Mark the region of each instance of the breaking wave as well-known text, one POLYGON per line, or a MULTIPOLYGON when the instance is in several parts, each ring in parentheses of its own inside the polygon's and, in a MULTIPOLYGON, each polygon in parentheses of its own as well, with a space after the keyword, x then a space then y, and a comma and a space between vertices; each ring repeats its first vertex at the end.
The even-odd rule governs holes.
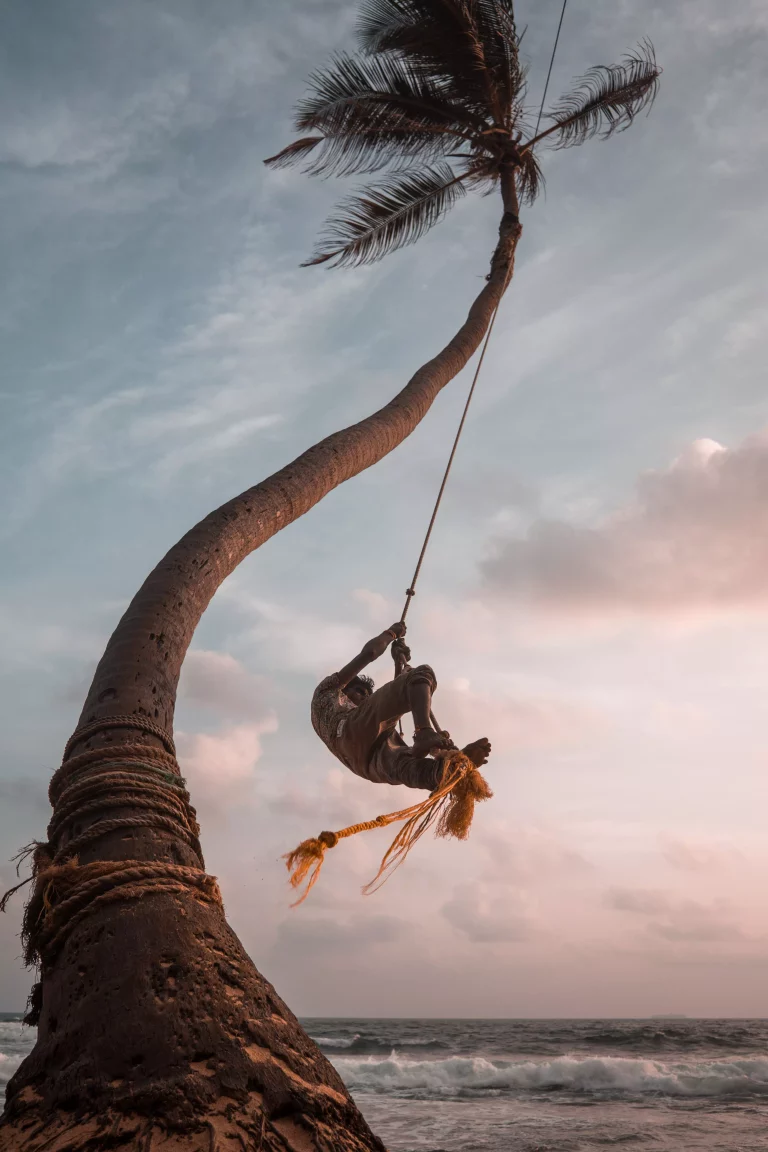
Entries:
POLYGON ((603 1098, 660 1096, 694 1098, 721 1098, 768 1097, 768 1056, 689 1062, 664 1062, 628 1057, 578 1057, 564 1056, 548 1061, 492 1061, 482 1057, 457 1057, 429 1060, 412 1060, 392 1053, 387 1059, 336 1057, 334 1063, 351 1091, 427 1097, 465 1096, 480 1093, 499 1095, 509 1093, 566 1092, 603 1098))
MULTIPOLYGON (((10 1056, 0 1052, 0 1088, 4 1089, 21 1062, 22 1056, 10 1056)), ((0 1097, 0 1103, 2 1102, 0 1097)))
POLYGON ((398 1049, 407 1049, 411 1051, 431 1052, 448 1051, 450 1046, 444 1041, 409 1038, 399 1038, 395 1040, 387 1040, 358 1034, 348 1037, 333 1037, 313 1035, 313 1039, 322 1050, 331 1056, 336 1052, 365 1055, 388 1055, 398 1049))
POLYGON ((23 1038, 25 1030, 29 1034, 30 1030, 25 1028, 20 1020, 0 1020, 0 1046, 4 1043, 17 1043, 23 1038))

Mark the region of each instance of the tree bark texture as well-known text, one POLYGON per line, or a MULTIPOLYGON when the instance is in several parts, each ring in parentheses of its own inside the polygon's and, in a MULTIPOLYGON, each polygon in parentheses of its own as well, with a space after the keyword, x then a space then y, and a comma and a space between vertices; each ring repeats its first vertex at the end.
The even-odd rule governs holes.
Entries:
MULTIPOLYGON (((6 1108, 0 1120, 0 1152, 100 1152, 111 1148, 156 1152, 384 1152, 353 1103, 340 1078, 251 961, 227 923, 221 903, 200 901, 193 891, 148 890, 139 898, 97 905, 75 923, 55 956, 44 957, 37 1045, 8 1085, 6 1108)), ((304 513, 338 485, 379 461, 415 429, 442 388, 461 370, 478 347, 510 279, 521 226, 508 192, 489 277, 458 333, 438 355, 418 371, 398 396, 375 414, 315 445, 286 467, 213 512, 183 537, 148 577, 118 625, 99 664, 77 727, 101 720, 106 726, 70 745, 67 756, 125 748, 126 731, 107 722, 122 716, 146 717, 171 734, 179 670, 197 624, 216 589, 248 554, 304 513)), ((70 841, 83 840, 98 821, 105 823, 77 853, 76 866, 109 867, 108 861, 201 872, 204 867, 196 836, 174 834, 173 827, 141 826, 142 814, 115 777, 112 797, 70 817, 55 795, 47 849, 55 863, 70 841)), ((164 743, 158 734, 133 732, 131 747, 157 752, 164 743)), ((102 773, 127 771, 105 764, 102 773)))

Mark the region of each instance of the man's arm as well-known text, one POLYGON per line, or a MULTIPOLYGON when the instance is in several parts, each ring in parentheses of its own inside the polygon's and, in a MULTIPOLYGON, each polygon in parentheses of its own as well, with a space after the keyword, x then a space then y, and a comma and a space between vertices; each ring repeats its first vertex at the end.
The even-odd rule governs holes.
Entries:
POLYGON ((343 667, 338 674, 340 687, 343 688, 369 664, 381 656, 395 639, 403 637, 406 631, 406 625, 402 622, 397 622, 388 629, 372 639, 364 646, 359 655, 343 667))

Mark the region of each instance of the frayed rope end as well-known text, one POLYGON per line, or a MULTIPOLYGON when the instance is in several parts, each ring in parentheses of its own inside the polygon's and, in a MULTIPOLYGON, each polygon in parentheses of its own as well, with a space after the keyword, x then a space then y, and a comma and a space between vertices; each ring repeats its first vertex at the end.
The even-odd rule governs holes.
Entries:
POLYGON ((427 829, 437 823, 436 836, 451 836, 464 840, 468 837, 476 802, 490 798, 494 794, 474 763, 461 750, 453 749, 445 757, 440 783, 428 798, 406 809, 380 816, 335 832, 322 832, 319 837, 306 840, 284 858, 290 874, 290 885, 296 889, 306 880, 306 887, 300 898, 291 907, 296 907, 304 901, 317 880, 324 860, 326 848, 335 846, 339 840, 360 832, 386 826, 397 821, 405 821, 387 850, 375 878, 362 889, 364 895, 369 895, 380 887, 395 868, 404 860, 411 848, 427 829))
POLYGON ((339 837, 337 833, 324 830, 318 837, 305 840, 297 848, 283 856, 290 874, 289 881, 293 888, 298 888, 307 879, 305 892, 291 906, 296 907, 304 901, 318 878, 324 859, 326 848, 333 848, 338 842, 339 837))
POLYGON ((449 802, 441 813, 435 835, 439 837, 454 837, 463 841, 468 838, 473 818, 476 803, 492 798, 493 792, 485 779, 475 765, 471 765, 457 780, 449 794, 449 802))

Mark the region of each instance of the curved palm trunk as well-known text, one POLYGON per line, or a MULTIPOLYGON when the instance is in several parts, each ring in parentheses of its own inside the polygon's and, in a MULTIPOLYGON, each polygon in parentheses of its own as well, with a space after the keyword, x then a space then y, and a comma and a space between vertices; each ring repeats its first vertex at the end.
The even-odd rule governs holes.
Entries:
MULTIPOLYGON (((198 899, 192 888, 172 892, 152 887, 140 898, 94 906, 75 924, 55 958, 44 959, 38 1041, 10 1083, 0 1129, 0 1152, 55 1152, 128 1148, 149 1152, 268 1152, 383 1152, 334 1071, 245 953, 229 926, 219 903, 198 899)), ((187 533, 151 573, 122 618, 98 666, 78 725, 128 715, 148 717, 170 734, 180 667, 199 619, 219 585, 249 553, 308 510, 336 486, 379 461, 415 429, 438 394, 475 353, 511 276, 520 226, 511 178, 502 188, 505 210, 488 280, 456 336, 381 411, 315 445, 282 470, 219 508, 187 533)), ((126 798, 114 821, 123 827, 99 834, 78 853, 78 865, 128 860, 158 867, 203 869, 197 840, 153 827, 124 827, 142 813, 126 798)), ((50 848, 51 854, 97 821, 116 815, 113 805, 71 818, 55 803, 50 848)), ((80 740, 67 751, 70 756, 125 741, 125 730, 116 725, 80 740)), ((163 744, 151 734, 130 737, 150 750, 163 744)))

